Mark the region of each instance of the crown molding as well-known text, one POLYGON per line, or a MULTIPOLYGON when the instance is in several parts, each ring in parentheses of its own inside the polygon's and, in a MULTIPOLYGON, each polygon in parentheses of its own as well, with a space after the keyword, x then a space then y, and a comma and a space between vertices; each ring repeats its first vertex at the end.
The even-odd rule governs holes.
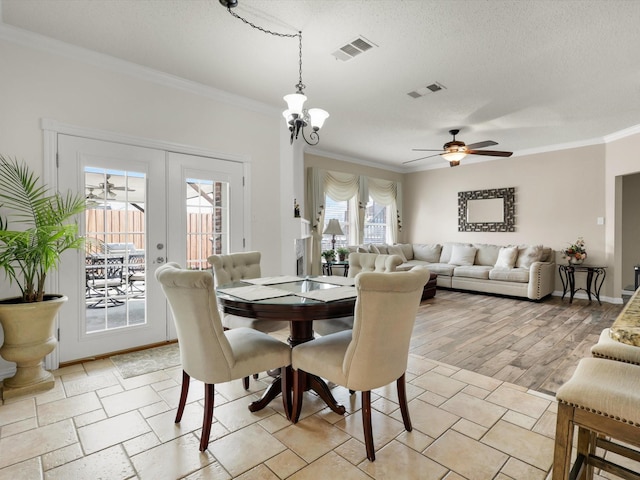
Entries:
POLYGON ((604 143, 610 143, 617 140, 640 133, 640 124, 613 133, 608 135, 604 136, 604 143))
POLYGON ((97 67, 163 86, 183 91, 248 110, 267 115, 281 116, 281 110, 270 105, 227 92, 196 82, 188 80, 114 57, 70 44, 0 22, 0 39, 26 47, 64 57, 97 67))

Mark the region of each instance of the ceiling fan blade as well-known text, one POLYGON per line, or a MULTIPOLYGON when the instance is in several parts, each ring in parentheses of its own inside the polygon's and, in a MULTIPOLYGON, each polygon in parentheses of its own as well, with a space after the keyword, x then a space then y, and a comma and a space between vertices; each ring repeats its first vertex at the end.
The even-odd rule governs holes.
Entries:
POLYGON ((428 151, 437 152, 441 152, 444 150, 440 149, 419 149, 415 148, 411 150, 414 151, 428 151))
POLYGON ((484 148, 484 147, 498 145, 498 143, 494 141, 488 140, 467 145, 466 144, 467 149, 471 149, 484 148))
POLYGON ((403 164, 406 164, 429 158, 435 157, 441 155, 439 154, 434 154, 436 155, 431 155, 407 161, 403 162, 403 164))
POLYGON ((489 156, 506 157, 510 157, 513 153, 514 152, 499 151, 485 150, 470 150, 466 152, 468 153, 466 154, 482 155, 489 156))
POLYGON ((127 191, 136 191, 133 189, 131 189, 125 186, 120 186, 122 187, 111 187, 110 190, 127 191))

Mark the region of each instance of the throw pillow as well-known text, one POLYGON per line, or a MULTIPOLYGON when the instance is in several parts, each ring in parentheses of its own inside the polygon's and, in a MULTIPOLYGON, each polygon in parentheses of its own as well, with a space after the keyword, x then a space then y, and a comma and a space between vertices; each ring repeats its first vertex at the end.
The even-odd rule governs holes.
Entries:
POLYGON ((452 250, 451 257, 448 263, 453 265, 466 266, 470 266, 474 264, 477 249, 476 247, 459 245, 453 245, 452 250))
POLYGON ((431 263, 439 263, 440 258, 440 254, 442 246, 439 244, 414 244, 413 249, 414 259, 431 263))
POLYGON ((543 249, 543 245, 536 245, 534 246, 523 246, 519 247, 519 251, 517 260, 516 267, 521 268, 528 268, 535 262, 539 261, 542 257, 543 249))
POLYGON ((498 256, 498 258, 495 264, 495 268, 505 268, 510 269, 515 267, 516 260, 518 253, 518 247, 501 247, 498 256))
POLYGON ((402 259, 403 263, 407 262, 407 259, 404 253, 402 248, 398 245, 392 245, 388 247, 388 254, 393 255, 397 255, 402 259))

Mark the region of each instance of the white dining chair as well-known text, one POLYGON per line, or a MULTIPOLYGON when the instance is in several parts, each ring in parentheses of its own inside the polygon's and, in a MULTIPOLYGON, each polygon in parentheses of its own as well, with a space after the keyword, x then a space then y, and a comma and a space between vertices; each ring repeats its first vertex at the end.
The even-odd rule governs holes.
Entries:
MULTIPOLYGON (((175 422, 180 423, 185 406, 191 378, 201 381, 205 384, 204 415, 200 446, 201 452, 207 449, 213 417, 214 395, 214 385, 248 376, 266 369, 281 369, 286 380, 286 370, 290 364, 291 349, 288 345, 264 333, 249 328, 241 327, 224 331, 221 321, 211 272, 181 269, 177 263, 167 263, 156 270, 156 278, 160 283, 168 301, 175 323, 183 372, 181 393, 175 422)), ((288 388, 282 388, 285 413, 290 411, 290 396, 288 388)))
POLYGON ((357 296, 353 329, 332 334, 295 346, 292 351, 293 385, 293 403, 291 419, 296 424, 301 412, 306 372, 355 391, 362 391, 362 415, 367 458, 374 462, 375 454, 371 422, 371 390, 396 382, 401 413, 406 431, 412 430, 406 396, 405 378, 410 340, 423 289, 430 276, 428 269, 416 266, 411 271, 386 273, 362 272, 356 278, 357 296))
MULTIPOLYGON (((403 263, 402 258, 397 255, 393 255, 370 253, 363 253, 351 252, 348 258, 349 266, 348 277, 355 278, 358 273, 363 272, 373 272, 386 273, 396 271, 396 268, 403 263)), ((320 335, 324 336, 329 334, 352 329, 353 327, 353 316, 332 319, 324 320, 314 322, 314 331, 320 335)))

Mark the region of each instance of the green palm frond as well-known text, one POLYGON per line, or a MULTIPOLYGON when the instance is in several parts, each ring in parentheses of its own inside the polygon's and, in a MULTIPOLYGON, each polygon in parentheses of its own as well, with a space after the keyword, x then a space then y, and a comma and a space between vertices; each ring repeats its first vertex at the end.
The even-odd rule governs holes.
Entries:
POLYGON ((83 196, 69 192, 64 195, 57 192, 51 193, 30 170, 26 163, 0 155, 0 211, 8 212, 0 217, 0 267, 11 282, 16 282, 20 289, 24 302, 42 301, 44 294, 44 282, 49 271, 58 267, 61 253, 69 249, 78 249, 83 247, 83 238, 78 235, 78 228, 75 217, 86 209, 86 203, 83 196), (18 224, 18 229, 9 229, 11 222, 18 224))

